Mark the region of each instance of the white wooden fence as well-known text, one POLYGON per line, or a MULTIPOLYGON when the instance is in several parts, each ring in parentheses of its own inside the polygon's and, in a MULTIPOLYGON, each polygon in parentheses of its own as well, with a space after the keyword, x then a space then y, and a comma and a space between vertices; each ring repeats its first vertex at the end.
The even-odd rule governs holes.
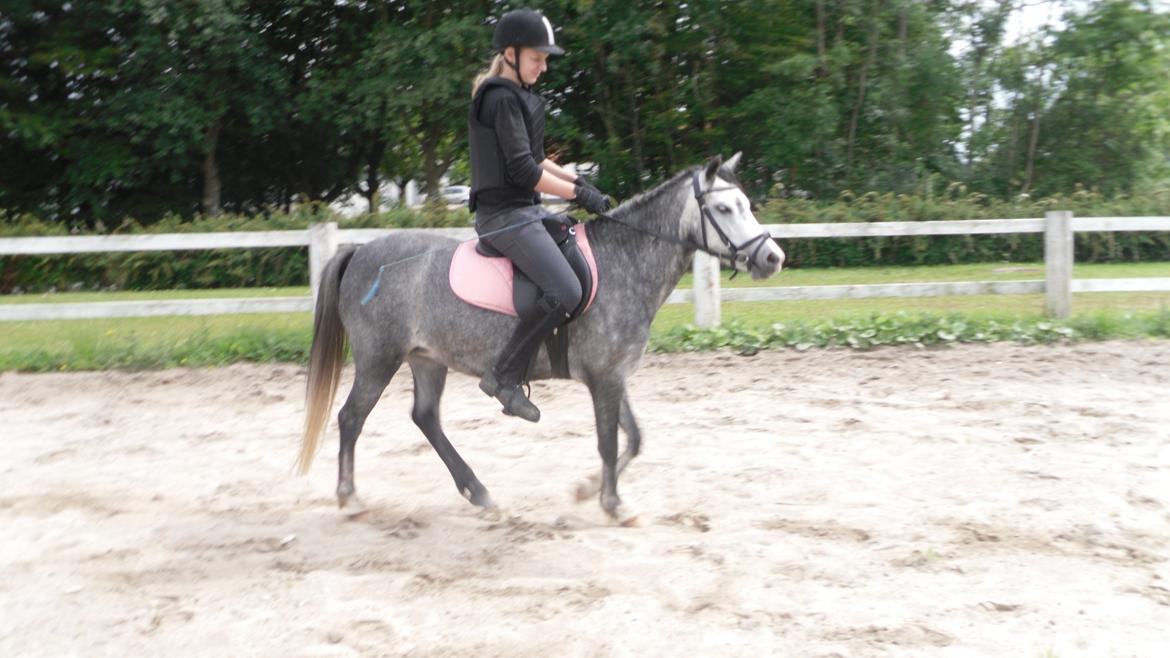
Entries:
MULTIPOLYGON (((1055 318, 1069 317, 1073 292, 1133 292, 1170 291, 1170 278, 1145 278, 1073 280, 1072 276, 1074 232, 1115 231, 1170 231, 1170 217, 1096 217, 1074 218, 1069 211, 1048 212, 1045 218, 896 222, 771 225, 764 226, 774 238, 808 238, 1045 233, 1045 279, 1041 281, 995 281, 853 285, 760 287, 719 290, 718 262, 702 253, 695 256, 694 289, 673 291, 666 303, 695 303, 698 326, 718 325, 720 301, 809 300, 997 294, 1046 294, 1046 313, 1055 318)), ((232 248, 309 247, 311 284, 314 294, 323 268, 341 244, 361 244, 401 229, 339 229, 336 223, 323 223, 302 231, 249 232, 112 236, 0 238, 0 255, 34 255, 102 252, 197 250, 232 248)), ((24 304, 0 304, 0 321, 249 313, 306 312, 312 309, 314 295, 247 299, 204 299, 126 302, 24 304)), ((428 229, 460 240, 475 237, 472 228, 428 229)))

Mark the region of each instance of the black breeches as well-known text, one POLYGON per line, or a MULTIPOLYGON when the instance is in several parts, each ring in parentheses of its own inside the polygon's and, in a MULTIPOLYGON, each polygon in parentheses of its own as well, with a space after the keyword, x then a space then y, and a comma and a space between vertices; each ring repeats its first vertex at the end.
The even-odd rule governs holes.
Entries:
POLYGON ((538 205, 498 214, 481 221, 477 216, 476 229, 481 235, 526 222, 524 225, 482 238, 491 246, 504 254, 535 283, 542 293, 542 302, 550 311, 558 306, 570 312, 580 304, 583 292, 579 280, 539 218, 546 216, 547 212, 538 205))

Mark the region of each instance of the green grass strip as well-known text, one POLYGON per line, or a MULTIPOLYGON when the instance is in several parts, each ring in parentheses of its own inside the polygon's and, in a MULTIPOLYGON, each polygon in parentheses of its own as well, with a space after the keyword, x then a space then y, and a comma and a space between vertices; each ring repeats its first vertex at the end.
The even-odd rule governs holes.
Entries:
MULTIPOLYGON (((829 348, 870 349, 901 344, 923 347, 962 343, 988 343, 1004 341, 1033 344, 1115 339, 1170 338, 1170 310, 1102 312, 1079 315, 1064 323, 1030 317, 895 312, 813 321, 751 323, 735 320, 707 331, 685 323, 655 328, 650 340, 650 351, 664 352, 728 350, 747 355, 764 350, 829 348)), ((40 340, 24 340, 0 347, 0 370, 36 372, 219 366, 242 361, 306 364, 311 342, 311 319, 305 314, 262 316, 226 316, 214 318, 171 320, 169 328, 154 322, 115 321, 120 328, 97 331, 91 321, 23 324, 44 325, 40 340)))

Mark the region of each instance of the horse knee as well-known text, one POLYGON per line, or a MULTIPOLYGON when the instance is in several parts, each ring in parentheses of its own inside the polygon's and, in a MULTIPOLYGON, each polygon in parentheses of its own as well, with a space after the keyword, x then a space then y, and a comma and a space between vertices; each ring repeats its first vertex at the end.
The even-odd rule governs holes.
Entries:
POLYGON ((411 416, 412 420, 416 426, 425 431, 435 423, 437 416, 433 408, 420 408, 416 406, 412 410, 411 416))
POLYGON ((362 421, 355 413, 344 407, 339 413, 337 418, 340 431, 343 439, 348 436, 354 436, 361 431, 362 421))
POLYGON ((640 437, 636 434, 630 436, 627 446, 627 451, 631 458, 638 456, 640 452, 641 445, 640 437))
POLYGON ((344 442, 350 441, 355 442, 363 430, 364 426, 369 414, 369 410, 363 411, 359 409, 351 408, 347 405, 342 408, 337 417, 341 440, 344 442))

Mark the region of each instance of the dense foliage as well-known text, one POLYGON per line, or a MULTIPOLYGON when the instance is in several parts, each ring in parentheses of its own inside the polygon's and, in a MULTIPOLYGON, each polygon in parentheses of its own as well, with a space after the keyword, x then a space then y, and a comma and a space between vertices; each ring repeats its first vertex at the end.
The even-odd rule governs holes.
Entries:
MULTIPOLYGON (((600 165, 600 186, 623 197, 717 152, 745 151, 745 178, 757 198, 833 200, 841 194, 916 192, 935 176, 993 199, 1071 194, 1079 184, 1107 195, 1145 193, 1166 186, 1170 147, 1170 21, 1150 0, 1051 0, 1053 21, 1018 40, 1010 36, 1017 0, 693 0, 679 4, 645 0, 532 0, 559 26, 558 41, 569 53, 555 62, 540 87, 550 101, 549 152, 562 162, 591 161, 600 165)), ((29 212, 52 224, 115 227, 127 216, 149 225, 164 218, 229 213, 252 214, 359 193, 376 203, 380 180, 417 179, 433 192, 446 171, 457 182, 466 176, 466 112, 472 76, 486 64, 493 18, 514 4, 493 0, 286 0, 278 3, 249 0, 6 0, 0 13, 0 205, 8 222, 29 212)))

